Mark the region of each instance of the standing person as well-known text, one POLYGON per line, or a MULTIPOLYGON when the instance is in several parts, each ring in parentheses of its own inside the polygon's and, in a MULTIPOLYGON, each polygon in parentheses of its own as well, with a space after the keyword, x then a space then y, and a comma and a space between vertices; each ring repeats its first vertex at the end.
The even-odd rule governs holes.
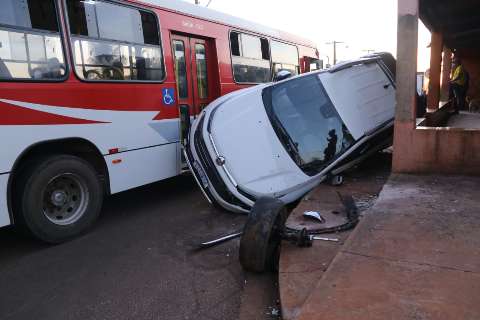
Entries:
POLYGON ((468 76, 466 71, 463 66, 459 57, 455 56, 453 60, 453 71, 451 77, 450 84, 454 97, 455 114, 458 114, 460 110, 464 109, 467 90, 467 80, 468 76))

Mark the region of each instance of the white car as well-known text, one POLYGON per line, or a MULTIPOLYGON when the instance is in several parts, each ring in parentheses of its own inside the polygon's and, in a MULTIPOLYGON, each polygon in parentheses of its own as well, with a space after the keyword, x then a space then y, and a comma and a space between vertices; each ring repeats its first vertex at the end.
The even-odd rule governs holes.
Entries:
POLYGON ((232 211, 239 212, 248 212, 258 198, 264 196, 276 197, 287 203, 295 201, 324 180, 335 176, 364 159, 372 153, 387 147, 392 143, 395 102, 394 59, 389 53, 365 57, 337 65, 330 69, 297 76, 277 82, 255 86, 223 96, 209 105, 193 123, 186 139, 185 154, 191 170, 208 200, 232 211))

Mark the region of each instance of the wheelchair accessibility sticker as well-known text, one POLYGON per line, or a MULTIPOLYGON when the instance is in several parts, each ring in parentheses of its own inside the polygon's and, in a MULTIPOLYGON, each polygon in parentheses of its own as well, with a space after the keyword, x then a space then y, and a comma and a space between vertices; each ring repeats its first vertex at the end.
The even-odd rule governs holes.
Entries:
POLYGON ((174 88, 164 88, 162 91, 163 99, 163 103, 166 105, 173 105, 175 102, 175 97, 174 99, 175 92, 174 88))

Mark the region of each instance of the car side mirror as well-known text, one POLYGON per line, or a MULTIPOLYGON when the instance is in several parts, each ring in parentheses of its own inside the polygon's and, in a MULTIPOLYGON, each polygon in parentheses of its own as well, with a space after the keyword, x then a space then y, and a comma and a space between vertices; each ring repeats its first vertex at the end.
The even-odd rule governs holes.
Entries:
POLYGON ((292 73, 290 71, 286 70, 280 70, 280 71, 276 73, 274 80, 276 82, 284 80, 291 77, 292 75, 292 73))

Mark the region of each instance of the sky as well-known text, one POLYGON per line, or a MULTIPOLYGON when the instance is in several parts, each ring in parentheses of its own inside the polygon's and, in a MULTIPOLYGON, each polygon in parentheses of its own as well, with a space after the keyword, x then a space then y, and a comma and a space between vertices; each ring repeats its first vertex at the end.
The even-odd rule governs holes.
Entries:
MULTIPOLYGON (((345 42, 337 46, 337 60, 344 60, 358 57, 367 53, 367 50, 386 51, 396 55, 397 5, 397 0, 297 0, 293 1, 281 0, 211 0, 209 7, 216 10, 282 30, 311 39, 315 42, 324 61, 333 60, 333 46, 325 44, 333 40, 345 42)), ((427 29, 420 22, 419 29, 419 53, 418 70, 423 71, 428 68, 430 35, 427 29)), ((200 4, 205 6, 210 0, 200 0, 200 4)), ((195 0, 187 0, 193 3, 195 0)))

